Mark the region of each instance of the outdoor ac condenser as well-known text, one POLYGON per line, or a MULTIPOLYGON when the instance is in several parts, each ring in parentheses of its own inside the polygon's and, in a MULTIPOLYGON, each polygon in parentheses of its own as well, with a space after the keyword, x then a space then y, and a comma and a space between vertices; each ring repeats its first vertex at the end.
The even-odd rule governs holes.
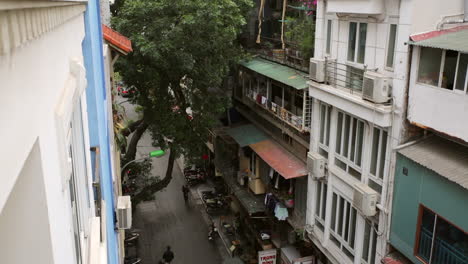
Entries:
POLYGON ((325 80, 325 59, 310 58, 309 77, 312 80, 316 82, 323 83, 325 80))
POLYGON ((372 216, 376 214, 376 208, 378 193, 367 185, 363 183, 358 183, 354 185, 353 206, 361 212, 365 216, 372 216))
POLYGON ((368 100, 375 103, 386 103, 391 97, 391 78, 390 78, 378 73, 370 71, 365 71, 363 79, 363 90, 362 95, 363 99, 368 100))
POLYGON ((118 196, 117 205, 117 225, 118 229, 130 229, 132 225, 132 212, 130 196, 118 196))
POLYGON ((316 179, 321 179, 325 177, 326 173, 327 159, 323 157, 317 153, 313 153, 309 152, 307 155, 307 166, 309 173, 311 173, 313 178, 316 179))

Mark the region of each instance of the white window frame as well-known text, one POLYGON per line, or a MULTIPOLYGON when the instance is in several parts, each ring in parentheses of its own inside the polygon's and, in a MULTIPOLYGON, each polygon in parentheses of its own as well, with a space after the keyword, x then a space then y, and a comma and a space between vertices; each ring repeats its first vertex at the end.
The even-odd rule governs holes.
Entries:
POLYGON ((388 130, 384 129, 374 125, 371 129, 371 133, 372 133, 370 142, 371 146, 370 147, 370 151, 371 155, 368 163, 369 169, 367 183, 369 186, 369 179, 380 185, 382 191, 383 189, 383 181, 385 177, 388 162, 388 158, 387 154, 389 145, 389 139, 388 130), (377 144, 377 153, 373 153, 374 151, 374 137, 376 136, 376 132, 379 133, 379 138, 377 144), (375 174, 372 171, 372 159, 376 155, 375 174), (382 155, 385 155, 384 160, 383 168, 380 174, 380 170, 382 159, 382 155), (384 142, 383 135, 386 134, 386 138, 384 142))
POLYGON ((323 228, 323 229, 320 230, 323 232, 325 227, 326 211, 327 201, 327 194, 328 186, 326 182, 322 181, 317 181, 316 184, 315 204, 316 206, 314 214, 315 221, 320 223, 323 228))
POLYGON ((332 33, 333 20, 331 19, 327 19, 326 22, 327 22, 326 31, 325 54, 330 55, 331 53, 332 40, 332 36, 333 32, 332 33))
POLYGON ((329 226, 330 236, 334 237, 329 240, 336 239, 340 243, 339 247, 343 254, 349 257, 343 250, 343 247, 353 255, 352 261, 356 256, 356 252, 355 252, 357 240, 358 232, 358 218, 359 214, 356 208, 353 207, 351 202, 345 198, 342 194, 335 190, 333 190, 331 198, 332 198, 330 212, 332 216, 333 214, 333 198, 335 194, 337 198, 336 201, 336 206, 334 214, 335 216, 335 224, 330 219, 330 228, 329 226), (353 212, 355 217, 354 226, 354 237, 351 237, 352 231, 351 233, 352 216, 353 212), (342 232, 341 236, 336 229, 338 228, 338 224, 341 219, 342 232), (340 201, 344 201, 343 210, 344 211, 340 212, 340 201), (346 211, 349 215, 349 220, 347 223, 345 215, 346 211), (350 243, 351 239, 354 239, 352 247, 350 243), (346 228, 348 232, 347 236, 345 238, 346 228))
POLYGON ((458 74, 458 69, 460 60, 461 52, 457 52, 457 60, 455 70, 454 82, 454 86, 452 89, 444 88, 442 87, 443 73, 445 65, 446 51, 448 50, 442 50, 442 55, 440 67, 439 69, 438 84, 437 86, 432 85, 427 83, 423 83, 419 81, 419 78, 421 61, 422 49, 425 47, 419 47, 418 62, 418 68, 416 76, 416 83, 432 87, 436 87, 447 91, 450 91, 461 94, 467 94, 468 92, 468 66, 465 73, 465 76, 464 91, 456 89, 455 88, 457 82, 458 74))
MULTIPOLYGON (((362 179, 362 168, 364 156, 365 143, 366 139, 366 126, 364 121, 346 113, 338 110, 338 114, 336 120, 337 124, 336 127, 337 131, 335 141, 339 140, 338 139, 339 119, 340 112, 343 117, 341 121, 342 122, 340 136, 340 143, 339 145, 340 149, 338 153, 337 150, 338 145, 336 143, 334 151, 335 158, 342 162, 346 165, 346 169, 344 171, 349 174, 350 168, 356 171, 360 174, 360 182, 362 179), (355 119, 357 124, 356 133, 354 136, 355 143, 354 150, 354 158, 356 161, 358 150, 358 136, 360 131, 359 128, 359 124, 362 124, 361 128, 362 130, 361 149, 360 153, 361 153, 360 159, 362 159, 359 166, 355 161, 350 159, 351 153, 352 144, 353 136, 353 125, 355 119), (349 116, 350 120, 349 132, 348 137, 348 148, 346 151, 348 152, 347 157, 343 155, 344 151, 344 134, 346 122, 346 116, 349 116)), ((343 170, 341 167, 337 166, 336 161, 334 161, 335 166, 343 170)), ((357 177, 351 176, 355 179, 357 177)))
MULTIPOLYGON (((368 23, 364 22, 350 21, 348 27, 348 38, 347 53, 346 58, 348 62, 350 62, 360 64, 364 64, 365 62, 365 46, 363 51, 364 53, 363 62, 358 62, 357 59, 359 55, 359 46, 360 36, 359 31, 360 33, 361 24, 366 24, 366 27, 368 27, 368 23), (350 47, 351 43, 349 43, 349 37, 351 25, 352 23, 356 23, 357 27, 356 26, 355 47, 353 60, 349 60, 349 54, 348 56, 349 50, 349 45, 350 47)), ((369 28, 366 28, 366 41, 367 43, 367 35, 368 31, 367 30, 369 28)))
POLYGON ((390 24, 389 25, 389 30, 387 38, 387 46, 385 56, 385 69, 391 71, 393 71, 395 63, 396 52, 396 48, 398 33, 398 26, 396 23, 392 23, 390 24), (393 55, 392 53, 393 62, 391 66, 388 66, 388 61, 390 48, 391 42, 390 44, 392 30, 391 32, 392 26, 395 26, 395 36, 393 46, 393 55))
POLYGON ((378 225, 376 222, 365 219, 365 223, 363 233, 364 238, 362 242, 363 242, 361 258, 362 263, 367 264, 374 264, 375 260, 376 258, 377 260, 377 251, 376 253, 377 247, 378 233, 377 231, 378 225), (365 247, 365 241, 366 237, 365 236, 365 232, 366 226, 369 226, 369 242, 367 246, 367 249, 365 247), (374 255, 374 262, 369 261, 371 260, 372 255, 374 255), (368 250, 367 251, 367 256, 364 256, 364 250, 368 250))
POLYGON ((332 120, 331 118, 332 112, 332 106, 329 105, 322 102, 320 102, 319 107, 319 112, 320 124, 319 135, 318 139, 319 153, 322 151, 329 153, 330 137, 331 124, 332 120), (323 130, 323 134, 322 136, 322 132, 323 130), (322 137, 323 135, 323 139, 322 141, 322 137))

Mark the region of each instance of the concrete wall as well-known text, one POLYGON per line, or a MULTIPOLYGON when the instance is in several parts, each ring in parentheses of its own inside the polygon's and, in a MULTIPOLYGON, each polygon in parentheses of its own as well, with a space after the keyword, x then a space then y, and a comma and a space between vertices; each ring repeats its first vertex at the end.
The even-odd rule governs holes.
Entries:
MULTIPOLYGON (((72 102, 81 96, 70 92, 71 84, 76 82, 71 79, 71 71, 72 59, 78 64, 83 62, 81 44, 84 36, 83 13, 85 6, 81 6, 79 14, 63 13, 62 18, 68 18, 45 32, 38 31, 36 36, 29 38, 20 38, 9 49, 5 49, 6 53, 0 54, 0 75, 2 95, 0 99, 0 121, 4 129, 0 130, 0 135, 3 140, 0 156, 2 163, 2 183, 0 187, 0 208, 2 221, 7 221, 12 214, 11 205, 28 206, 25 201, 32 202, 34 194, 16 192, 16 188, 23 189, 30 188, 31 181, 22 179, 30 172, 30 165, 26 161, 31 152, 42 155, 41 168, 35 176, 40 179, 43 174, 44 195, 41 199, 36 192, 37 201, 44 210, 39 213, 35 203, 31 203, 24 214, 35 228, 30 230, 32 235, 41 236, 49 231, 50 239, 47 243, 47 236, 43 236, 43 247, 45 251, 42 256, 45 263, 73 263, 74 259, 73 237, 71 231, 71 214, 69 194, 64 188, 65 184, 61 161, 65 158, 59 150, 65 146, 65 142, 58 139, 57 110, 62 102, 67 109, 72 102), (36 223, 30 216, 38 213, 36 223)), ((27 224, 20 219, 17 219, 19 226, 27 224)), ((14 250, 8 246, 1 249, 14 250)), ((3 19, 4 13, 0 13, 0 19, 3 19)), ((33 164, 40 162, 34 159, 33 164)), ((14 230, 22 234, 22 230, 14 230)), ((21 247, 21 255, 25 252, 21 247)), ((19 31, 9 31, 15 34, 19 31)), ((25 261, 29 258, 23 255, 25 261)), ((17 11, 10 11, 12 15, 17 11)), ((49 19, 46 15, 42 19, 49 19)), ((57 18, 54 22, 61 21, 57 18)))
POLYGON ((27 264, 30 263, 45 264, 54 263, 50 231, 47 200, 45 191, 44 176, 42 168, 42 163, 41 150, 38 142, 36 142, 33 147, 20 173, 10 196, 3 209, 0 214, 0 253, 3 263, 27 264))
POLYGON ((418 77, 419 59, 420 47, 414 47, 409 94, 408 119, 410 121, 441 132, 468 142, 468 124, 467 120, 468 106, 468 94, 454 90, 449 90, 417 82, 418 77))
POLYGON ((392 223, 391 228, 390 243, 407 257, 416 263, 421 263, 414 257, 413 252, 415 244, 417 222, 418 218, 418 210, 420 203, 432 210, 463 230, 468 230, 468 212, 465 207, 468 203, 468 191, 457 184, 452 182, 430 170, 399 154, 395 172, 395 187, 392 223), (403 174, 403 168, 408 168, 408 176, 403 174))
POLYGON ((411 26, 411 34, 427 32, 428 31, 436 30, 438 24, 445 19, 456 18, 460 18, 463 13, 464 9, 464 0, 452 0, 448 1, 428 0, 412 0, 412 2, 404 12, 409 14, 410 20, 408 21, 411 26))

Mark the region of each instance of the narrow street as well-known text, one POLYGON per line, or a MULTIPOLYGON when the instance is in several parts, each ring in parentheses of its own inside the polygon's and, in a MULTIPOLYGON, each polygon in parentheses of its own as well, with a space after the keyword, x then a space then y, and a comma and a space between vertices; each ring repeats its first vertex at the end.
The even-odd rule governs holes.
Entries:
MULTIPOLYGON (((186 205, 183 199, 181 188, 184 182, 183 175, 177 163, 174 163, 173 179, 167 188, 155 194, 155 200, 140 203, 133 218, 133 227, 140 231, 140 238, 138 248, 138 254, 144 264, 157 264, 161 259, 166 246, 170 245, 175 255, 173 263, 178 264, 200 263, 213 264, 217 264, 222 263, 222 258, 219 252, 224 253, 225 249, 220 246, 220 241, 213 243, 207 240, 208 226, 201 212, 201 205, 200 201, 190 197, 190 203, 186 205)), ((155 149, 151 144, 152 140, 150 135, 147 131, 140 140, 138 145, 137 154, 137 158, 147 154, 150 151, 155 149)), ((153 164, 152 175, 157 175, 163 177, 166 171, 168 155, 161 158, 152 159, 153 164)), ((123 103, 128 119, 137 120, 137 115, 133 109, 133 106, 127 103, 123 103)))

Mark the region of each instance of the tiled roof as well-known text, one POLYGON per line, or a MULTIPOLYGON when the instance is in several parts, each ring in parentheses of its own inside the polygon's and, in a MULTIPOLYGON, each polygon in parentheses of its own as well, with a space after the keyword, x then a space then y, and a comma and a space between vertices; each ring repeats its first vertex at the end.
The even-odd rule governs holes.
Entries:
POLYGON ((105 40, 111 45, 116 48, 125 55, 132 51, 132 45, 130 39, 129 39, 116 31, 115 31, 109 27, 103 24, 102 27, 103 35, 105 40))
POLYGON ((410 36, 411 41, 408 43, 418 46, 428 47, 435 48, 458 51, 463 52, 468 52, 468 49, 466 44, 468 40, 468 26, 465 25, 443 30, 433 31, 420 34, 417 34, 410 36))
POLYGON ((400 150, 399 153, 409 158, 419 164, 458 184, 468 190, 468 148, 459 144, 453 142, 436 136, 432 136, 427 139, 417 144, 409 146, 400 150))

